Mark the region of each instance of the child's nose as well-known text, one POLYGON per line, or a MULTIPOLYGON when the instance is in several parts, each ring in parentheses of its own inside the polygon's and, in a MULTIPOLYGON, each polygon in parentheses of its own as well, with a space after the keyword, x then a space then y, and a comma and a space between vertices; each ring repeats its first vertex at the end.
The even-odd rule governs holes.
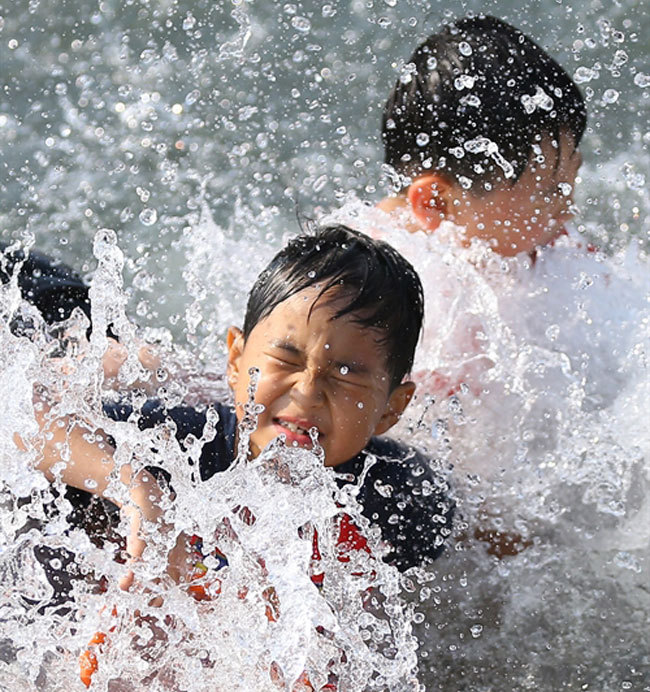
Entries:
POLYGON ((320 401, 322 397, 322 380, 320 372, 306 369, 299 374, 292 389, 292 393, 296 399, 303 403, 312 403, 320 401))

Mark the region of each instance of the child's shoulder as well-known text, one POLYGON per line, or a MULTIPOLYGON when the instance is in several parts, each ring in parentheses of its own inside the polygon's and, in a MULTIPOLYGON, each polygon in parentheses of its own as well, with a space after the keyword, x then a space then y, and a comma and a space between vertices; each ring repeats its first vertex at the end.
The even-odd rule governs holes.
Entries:
MULTIPOLYGON (((194 407, 185 405, 170 407, 165 406, 163 402, 157 399, 152 399, 143 404, 134 417, 139 428, 143 430, 167 423, 172 423, 174 427, 174 434, 182 449, 186 450, 186 442, 190 437, 200 440, 204 438, 199 460, 199 469, 201 480, 206 480, 216 473, 226 470, 233 461, 237 421, 234 409, 226 403, 214 402, 210 407, 194 407)), ((127 401, 122 400, 118 402, 105 402, 103 407, 106 415, 114 421, 127 421, 134 413, 134 407, 127 401)))
POLYGON ((357 467, 343 465, 336 470, 352 472, 362 479, 358 499, 363 509, 363 514, 374 524, 380 527, 383 539, 391 545, 391 551, 386 558, 388 562, 394 563, 401 571, 434 560, 441 554, 446 540, 450 533, 454 506, 446 474, 438 468, 436 460, 429 458, 413 447, 386 437, 376 437, 371 440, 359 459, 353 461, 357 467))

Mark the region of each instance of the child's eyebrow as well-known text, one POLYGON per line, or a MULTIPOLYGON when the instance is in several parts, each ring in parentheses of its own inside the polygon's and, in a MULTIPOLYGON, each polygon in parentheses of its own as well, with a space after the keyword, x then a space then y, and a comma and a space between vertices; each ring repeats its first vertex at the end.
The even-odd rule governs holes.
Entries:
POLYGON ((278 339, 272 341, 270 345, 274 348, 280 349, 291 353, 297 355, 302 355, 302 351, 292 342, 286 339, 278 339))

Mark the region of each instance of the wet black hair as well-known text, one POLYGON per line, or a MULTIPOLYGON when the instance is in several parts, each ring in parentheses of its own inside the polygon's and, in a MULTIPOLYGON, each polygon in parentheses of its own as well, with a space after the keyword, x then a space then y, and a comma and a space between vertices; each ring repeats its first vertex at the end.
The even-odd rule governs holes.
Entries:
POLYGON ((405 375, 410 372, 423 318, 424 304, 423 290, 419 277, 411 264, 389 245, 341 225, 318 226, 312 222, 303 222, 303 233, 293 239, 272 260, 259 276, 249 294, 243 331, 245 341, 249 337, 254 327, 284 301, 308 287, 317 286, 319 291, 311 309, 325 293, 334 290, 337 309, 333 320, 350 314, 356 323, 378 331, 378 341, 387 351, 387 369, 391 379, 391 390, 401 383, 405 375))
POLYGON ((518 29, 495 17, 481 15, 463 18, 447 25, 418 46, 394 87, 385 106, 382 123, 382 137, 385 149, 385 162, 405 177, 420 175, 428 169, 437 170, 478 194, 501 178, 516 182, 529 164, 534 147, 547 134, 559 143, 561 131, 568 131, 577 147, 586 126, 586 109, 583 97, 567 72, 539 46, 518 29))

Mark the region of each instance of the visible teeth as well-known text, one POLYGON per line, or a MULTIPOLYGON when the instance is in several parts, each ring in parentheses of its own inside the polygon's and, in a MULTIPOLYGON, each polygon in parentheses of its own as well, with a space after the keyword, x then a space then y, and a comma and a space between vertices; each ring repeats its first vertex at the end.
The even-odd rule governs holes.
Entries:
POLYGON ((303 428, 292 422, 286 421, 281 421, 281 424, 289 430, 294 433, 307 434, 307 431, 303 428))

